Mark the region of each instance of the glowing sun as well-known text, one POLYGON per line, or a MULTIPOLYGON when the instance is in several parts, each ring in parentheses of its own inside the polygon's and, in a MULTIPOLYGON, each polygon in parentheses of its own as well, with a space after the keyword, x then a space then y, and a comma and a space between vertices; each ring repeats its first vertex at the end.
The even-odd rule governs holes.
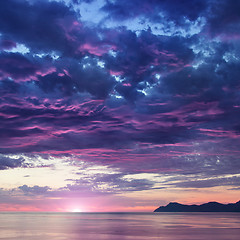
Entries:
POLYGON ((74 209, 72 209, 71 212, 73 212, 77 213, 78 212, 82 212, 82 210, 78 208, 74 209))

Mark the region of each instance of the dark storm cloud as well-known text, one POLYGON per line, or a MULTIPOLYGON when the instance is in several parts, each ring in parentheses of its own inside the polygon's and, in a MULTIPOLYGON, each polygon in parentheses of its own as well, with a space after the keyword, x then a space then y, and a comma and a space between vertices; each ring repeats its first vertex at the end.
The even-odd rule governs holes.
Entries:
MULTIPOLYGON (((137 31, 129 30, 125 27, 107 28, 104 24, 88 26, 79 21, 79 16, 73 9, 62 2, 48 1, 21 1, 11 0, 0 3, 0 30, 1 34, 0 47, 0 109, 1 153, 46 153, 58 155, 80 154, 85 161, 95 162, 120 168, 126 173, 165 173, 198 174, 203 172, 207 175, 237 173, 239 168, 237 157, 239 153, 238 139, 240 134, 239 119, 240 115, 239 74, 239 48, 237 32, 239 21, 237 10, 239 4, 235 1, 170 1, 140 1, 107 1, 103 9, 111 18, 121 20, 142 17, 156 23, 161 19, 174 23, 175 28, 181 24, 181 29, 174 35, 169 32, 168 36, 156 35, 152 29, 137 31), (187 29, 186 22, 191 25, 199 17, 205 18, 205 24, 197 33, 181 34, 182 29, 187 29), (10 52, 21 43, 30 49, 28 53, 10 52), (216 163, 217 156, 221 156, 221 163, 216 163), (219 34, 223 37, 214 40, 219 34)), ((153 187, 153 182, 145 180, 125 180, 121 174, 120 175, 100 176, 94 180, 105 183, 115 182, 118 190, 142 190, 153 187)), ((10 159, 2 158, 0 169, 23 167, 22 159, 10 159)), ((28 194, 33 194, 51 189, 31 188, 24 185, 20 189, 28 194)), ((70 190, 80 187, 71 185, 70 190)), ((198 186, 204 186, 205 182, 200 182, 198 186)), ((75 4, 83 1, 71 1, 75 4)))
POLYGON ((239 182, 239 177, 233 176, 234 177, 229 177, 217 178, 200 180, 196 180, 182 181, 176 184, 171 184, 177 187, 186 188, 209 188, 219 186, 236 186, 236 187, 240 185, 239 182))
POLYGON ((50 188, 46 186, 45 187, 41 187, 36 185, 32 187, 26 186, 28 185, 22 185, 24 186, 19 186, 19 189, 22 190, 23 193, 28 196, 35 195, 42 195, 46 194, 47 191, 51 189, 50 188))
POLYGON ((5 96, 18 93, 20 86, 21 85, 17 83, 8 79, 2 79, 0 82, 0 92, 2 97, 5 96))
POLYGON ((6 51, 6 49, 9 50, 15 47, 16 47, 16 43, 10 40, 6 40, 2 39, 0 41, 0 50, 1 50, 5 49, 6 51))
POLYGON ((24 158, 21 157, 15 158, 8 157, 1 154, 0 155, 0 170, 4 170, 6 169, 13 168, 26 167, 26 165, 24 163, 24 158))
POLYGON ((207 7, 206 1, 196 0, 193 1, 189 0, 180 0, 182 1, 174 0, 173 1, 159 0, 141 1, 140 5, 138 0, 128 1, 122 0, 124 1, 107 1, 103 9, 105 11, 110 15, 108 16, 116 20, 123 20, 131 18, 140 17, 145 17, 153 21, 158 21, 164 19, 160 15, 160 13, 164 14, 166 19, 173 20, 177 23, 183 22, 185 17, 191 21, 196 20, 207 7), (131 11, 128 10, 131 9, 131 11))
POLYGON ((54 2, 42 1, 41 3, 37 1, 32 4, 25 0, 21 1, 9 0, 11 1, 1 1, 0 6, 0 32, 10 39, 13 39, 17 42, 23 43, 30 47, 34 50, 37 51, 41 50, 45 51, 54 50, 71 51, 71 47, 70 47, 66 38, 63 30, 60 23, 62 19, 66 18, 66 19, 74 17, 74 13, 70 11, 68 7, 61 3, 54 2))
MULTIPOLYGON (((85 91, 89 93, 99 99, 103 99, 107 97, 112 89, 115 83, 114 78, 107 72, 103 69, 97 65, 97 60, 95 59, 88 58, 83 60, 80 63, 76 61, 62 61, 60 65, 65 66, 69 73, 66 77, 68 77, 65 84, 63 84, 63 87, 67 86, 72 87, 74 92, 83 92, 85 91)), ((60 77, 58 81, 56 77, 56 82, 59 82, 60 77)))
POLYGON ((210 36, 215 36, 222 35, 222 40, 224 40, 239 39, 240 19, 239 10, 240 12, 240 2, 235 0, 223 0, 219 1, 213 1, 210 12, 212 14, 209 14, 206 29, 208 32, 210 36))
MULTIPOLYGON (((216 76, 215 75, 214 69, 213 67, 208 65, 209 66, 201 66, 197 69, 193 69, 192 67, 186 68, 179 72, 174 73, 169 75, 163 79, 164 87, 166 87, 166 90, 171 92, 171 94, 178 94, 182 95, 191 94, 197 94, 209 88, 212 81, 216 76)), ((161 89, 163 87, 160 87, 160 91, 161 89)))
POLYGON ((141 191, 149 189, 153 187, 154 186, 154 182, 143 178, 137 179, 131 179, 125 178, 126 174, 125 173, 107 174, 102 174, 98 173, 91 177, 87 177, 85 178, 83 177, 79 180, 75 180, 75 184, 67 186, 70 190, 77 191, 83 187, 84 185, 92 188, 103 193, 117 193, 124 192, 141 191), (100 189, 102 185, 106 185, 104 189, 100 189))
POLYGON ((112 44, 117 47, 116 55, 107 55, 103 56, 103 59, 106 63, 106 68, 113 74, 125 80, 121 83, 117 83, 114 89, 128 101, 132 102, 143 97, 145 95, 141 92, 148 87, 151 87, 158 84, 159 82, 158 78, 156 78, 156 74, 166 75, 172 72, 177 72, 186 67, 186 66, 190 66, 194 58, 193 50, 188 47, 188 40, 181 37, 156 36, 149 31, 143 31, 138 35, 130 30, 120 29, 116 31, 107 32, 105 36, 113 37, 112 44))
POLYGON ((7 53, 3 53, 1 54, 0 55, 0 78, 4 78, 11 77, 14 79, 24 79, 28 78, 34 74, 35 74, 38 68, 36 65, 26 58, 20 54, 7 53))
POLYGON ((38 1, 29 2, 25 0, 20 2, 15 0, 8 0, 10 1, 0 3, 0 31, 5 43, 13 41, 16 43, 20 43, 31 49, 32 53, 44 53, 49 54, 53 53, 60 56, 75 57, 81 58, 87 53, 99 56, 106 52, 113 47, 109 45, 107 38, 101 41, 101 37, 97 33, 101 33, 101 29, 94 29, 85 26, 78 20, 80 16, 69 6, 65 6, 64 2, 48 1, 42 1, 41 3, 38 1))
POLYGON ((39 134, 43 134, 44 131, 40 130, 42 129, 35 128, 22 130, 18 129, 10 129, 0 128, 1 134, 1 138, 16 137, 25 137, 31 135, 39 134))

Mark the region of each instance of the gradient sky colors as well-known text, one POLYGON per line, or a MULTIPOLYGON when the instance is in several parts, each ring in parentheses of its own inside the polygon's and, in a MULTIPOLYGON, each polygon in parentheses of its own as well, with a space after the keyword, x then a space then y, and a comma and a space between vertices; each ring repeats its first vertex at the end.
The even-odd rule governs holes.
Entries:
POLYGON ((152 211, 160 205, 173 201, 185 203, 201 203, 206 201, 235 202, 239 200, 240 186, 240 19, 240 1, 232 0, 66 0, 59 1, 44 0, 0 0, 0 191, 0 211, 152 211))

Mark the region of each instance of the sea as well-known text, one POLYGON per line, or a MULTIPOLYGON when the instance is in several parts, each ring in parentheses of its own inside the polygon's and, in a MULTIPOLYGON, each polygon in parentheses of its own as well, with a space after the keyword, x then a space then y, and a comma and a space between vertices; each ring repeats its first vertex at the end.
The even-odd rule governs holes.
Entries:
POLYGON ((3 240, 90 240, 122 240, 126 239, 143 240, 159 239, 168 240, 240 240, 240 213, 42 213, 2 212, 0 215, 0 239, 3 240))

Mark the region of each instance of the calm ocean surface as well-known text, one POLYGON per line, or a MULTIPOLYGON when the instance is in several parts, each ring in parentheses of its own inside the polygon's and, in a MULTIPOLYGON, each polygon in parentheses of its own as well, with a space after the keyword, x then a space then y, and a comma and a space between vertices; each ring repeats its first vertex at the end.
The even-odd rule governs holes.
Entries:
POLYGON ((179 240, 240 240, 240 213, 0 213, 0 240, 78 240, 98 239, 107 240, 142 239, 146 240, 150 239, 179 240))

